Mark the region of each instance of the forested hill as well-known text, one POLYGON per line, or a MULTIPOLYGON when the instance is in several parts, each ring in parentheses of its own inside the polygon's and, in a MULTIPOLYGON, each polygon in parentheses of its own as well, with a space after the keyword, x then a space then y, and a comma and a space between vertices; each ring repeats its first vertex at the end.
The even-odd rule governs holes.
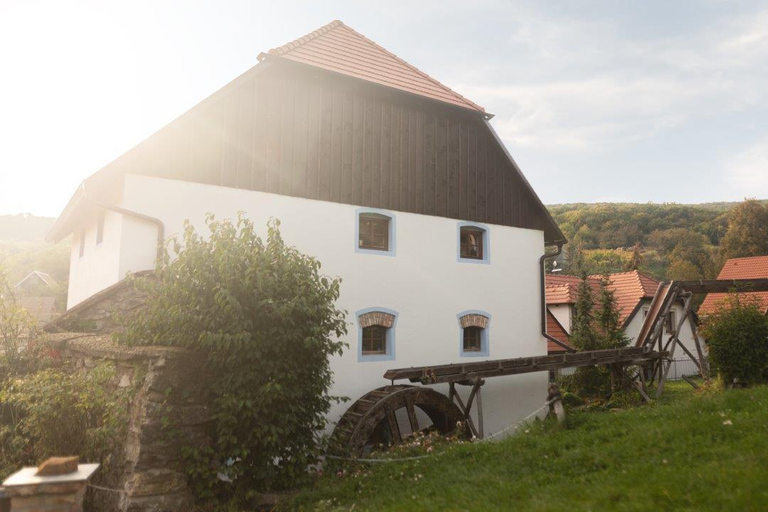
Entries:
POLYGON ((15 215, 0 215, 0 241, 25 241, 42 242, 55 221, 55 218, 45 217, 40 217, 29 214, 19 214, 15 215))
POLYGON ((15 283, 34 270, 46 272, 62 283, 67 283, 69 268, 69 241, 56 244, 47 243, 43 240, 56 219, 48 217, 40 217, 28 214, 17 215, 0 215, 0 272, 6 272, 11 283, 15 283))
MULTIPOLYGON (((559 261, 566 271, 594 273, 615 272, 637 267, 660 278, 707 278, 716 276, 724 257, 729 256, 721 248, 727 232, 733 208, 746 203, 723 202, 698 204, 612 203, 582 203, 549 205, 548 209, 570 242, 559 261)), ((763 209, 768 213, 768 200, 748 201, 758 210, 763 209)), ((764 215, 753 208, 751 214, 764 215)), ((760 217, 756 217, 753 223, 758 225, 760 217)))

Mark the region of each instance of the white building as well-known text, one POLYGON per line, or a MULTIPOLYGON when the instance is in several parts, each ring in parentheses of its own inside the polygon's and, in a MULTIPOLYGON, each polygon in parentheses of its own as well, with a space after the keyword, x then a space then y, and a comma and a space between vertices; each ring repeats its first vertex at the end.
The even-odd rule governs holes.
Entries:
MULTIPOLYGON (((260 63, 85 181, 56 222, 49 238, 56 241, 73 235, 68 309, 122 280, 130 273, 154 268, 160 242, 181 231, 186 219, 202 232, 207 212, 219 218, 235 217, 241 210, 265 231, 268 219, 279 218, 286 242, 319 259, 326 275, 343 277, 338 307, 348 311, 350 349, 332 361, 336 381, 331 393, 357 399, 369 390, 389 383, 381 377, 387 369, 547 354, 547 344, 542 332, 541 258, 547 245, 561 245, 565 239, 491 127, 486 111, 339 22, 334 22, 298 40, 259 56, 260 63)), ((546 397, 547 373, 489 379, 483 391, 486 433, 495 432, 541 407, 546 397)), ((347 406, 336 406, 330 419, 338 418, 347 406)))

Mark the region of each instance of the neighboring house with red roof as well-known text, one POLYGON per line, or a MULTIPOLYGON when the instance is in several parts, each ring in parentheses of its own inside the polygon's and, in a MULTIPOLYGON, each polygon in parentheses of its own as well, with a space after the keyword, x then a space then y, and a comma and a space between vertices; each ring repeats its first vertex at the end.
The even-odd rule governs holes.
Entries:
MULTIPOLYGON (((727 260, 717 278, 723 280, 768 278, 768 255, 765 256, 734 258, 727 260)), ((719 308, 727 303, 728 293, 709 293, 699 308, 698 315, 703 316, 715 313, 719 308)), ((764 314, 768 314, 768 292, 740 292, 747 300, 754 301, 764 314)))
MULTIPOLYGON (((608 289, 614 292, 621 325, 626 335, 634 342, 639 333, 655 293, 660 283, 655 279, 639 271, 626 272, 610 274, 608 289)), ((574 309, 577 299, 579 286, 583 279, 575 276, 547 274, 545 287, 548 312, 552 318, 548 320, 548 334, 569 344, 574 309), (558 337, 565 335, 565 340, 558 337)), ((695 346, 690 321, 683 324, 679 339, 695 355, 695 346)), ((665 334, 669 335, 683 314, 683 304, 678 304, 673 309, 672 313, 665 326, 665 334)), ((603 276, 588 276, 588 280, 596 300, 603 276)), ((563 352, 565 350, 550 341, 549 349, 551 353, 563 352)), ((675 355, 675 359, 690 359, 679 347, 675 355)))
MULTIPOLYGON (((88 299, 116 284, 128 274, 152 269, 167 237, 183 232, 185 220, 203 234, 208 212, 218 219, 234 218, 241 212, 254 222, 258 234, 265 236, 269 218, 279 219, 285 243, 320 260, 323 274, 342 277, 338 307, 349 312, 350 330, 342 339, 350 348, 330 361, 335 377, 332 394, 356 398, 387 383, 382 376, 388 369, 540 355, 548 353, 543 334, 540 259, 547 246, 563 245, 564 236, 489 123, 492 114, 337 20, 299 39, 259 55, 259 63, 84 181, 54 224, 48 239, 56 242, 72 235, 68 308, 100 309, 88 299)), ((483 389, 486 432, 498 431, 539 408, 546 394, 547 379, 544 373, 489 380, 483 389)), ((347 406, 337 405, 330 412, 331 423, 340 417, 347 406)))

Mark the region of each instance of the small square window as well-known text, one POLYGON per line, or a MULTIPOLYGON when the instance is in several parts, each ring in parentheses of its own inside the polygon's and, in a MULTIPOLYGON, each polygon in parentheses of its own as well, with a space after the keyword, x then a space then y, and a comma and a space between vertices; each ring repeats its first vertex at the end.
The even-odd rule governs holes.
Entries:
POLYGON ((471 326, 463 329, 463 348, 464 352, 478 352, 482 351, 482 328, 471 326))
POLYGON ((97 224, 96 241, 96 245, 102 244, 103 240, 104 232, 105 218, 105 214, 101 213, 98 217, 97 224))
POLYGON ((674 334, 677 327, 676 316, 675 311, 670 311, 667 316, 665 320, 665 327, 666 331, 670 334, 674 334))
POLYGON ((362 355, 386 355, 387 347, 387 328, 382 326, 374 325, 362 329, 362 355))
POLYGON ((362 249, 385 251, 389 251, 390 242, 389 239, 390 218, 384 215, 372 213, 360 214, 359 225, 359 236, 358 247, 362 249))
POLYGON ((474 261, 487 263, 489 261, 488 256, 488 232, 485 228, 475 225, 460 225, 458 237, 458 256, 460 261, 474 261))
POLYGON ((79 234, 79 256, 81 259, 84 255, 85 247, 85 238, 86 232, 85 230, 81 230, 79 234))

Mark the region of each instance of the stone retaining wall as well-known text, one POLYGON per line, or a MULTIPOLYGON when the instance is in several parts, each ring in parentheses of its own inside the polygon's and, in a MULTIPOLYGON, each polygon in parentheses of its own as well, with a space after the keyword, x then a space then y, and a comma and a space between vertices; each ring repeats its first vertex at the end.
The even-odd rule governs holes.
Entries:
POLYGON ((108 335, 61 333, 50 336, 68 365, 86 371, 105 360, 114 362, 117 370, 115 386, 124 388, 133 387, 133 397, 130 405, 128 433, 122 454, 115 454, 120 462, 115 475, 110 476, 111 485, 122 492, 91 490, 89 497, 95 510, 126 512, 192 511, 192 499, 183 471, 178 462, 180 441, 202 446, 210 442, 204 431, 209 421, 209 412, 201 400, 207 381, 204 362, 182 349, 166 347, 125 347, 114 344, 108 335), (173 425, 172 432, 166 425, 173 425))

